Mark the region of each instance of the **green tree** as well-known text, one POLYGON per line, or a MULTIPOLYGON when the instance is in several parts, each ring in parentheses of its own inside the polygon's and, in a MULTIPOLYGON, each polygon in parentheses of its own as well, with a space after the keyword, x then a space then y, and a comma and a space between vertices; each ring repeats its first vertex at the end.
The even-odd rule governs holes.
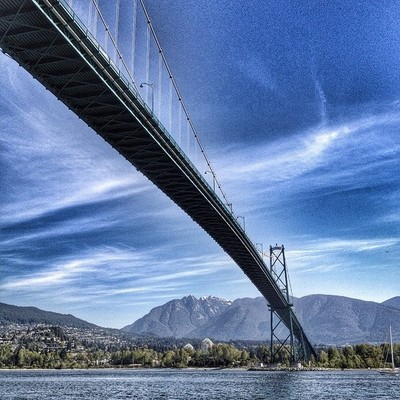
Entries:
POLYGON ((174 367, 175 365, 175 352, 171 350, 169 350, 165 352, 164 351, 161 362, 161 366, 166 367, 174 367))
POLYGON ((13 365, 13 363, 14 355, 10 345, 1 345, 0 348, 0 367, 9 367, 13 365))

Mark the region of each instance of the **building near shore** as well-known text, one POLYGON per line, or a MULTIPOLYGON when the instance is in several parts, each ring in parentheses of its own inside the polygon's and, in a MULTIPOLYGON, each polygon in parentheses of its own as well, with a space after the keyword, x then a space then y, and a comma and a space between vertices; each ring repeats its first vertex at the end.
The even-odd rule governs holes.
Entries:
POLYGON ((205 338, 201 343, 201 350, 204 351, 209 351, 214 345, 214 344, 209 338, 205 338))
POLYGON ((192 344, 188 343, 183 347, 184 350, 193 351, 195 350, 192 344))

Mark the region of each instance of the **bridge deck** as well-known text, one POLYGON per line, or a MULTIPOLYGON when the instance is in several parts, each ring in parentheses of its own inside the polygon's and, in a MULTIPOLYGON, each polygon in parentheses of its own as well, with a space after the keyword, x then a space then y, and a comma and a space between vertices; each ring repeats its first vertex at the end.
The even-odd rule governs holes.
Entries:
POLYGON ((126 80, 82 24, 74 16, 64 3, 54 0, 0 0, 0 47, 28 71, 60 100, 64 103, 125 158, 168 196, 196 222, 227 252, 254 284, 287 326, 293 323, 294 335, 304 344, 308 355, 315 353, 293 311, 270 274, 268 268, 228 207, 222 202, 144 103, 134 88, 126 80))

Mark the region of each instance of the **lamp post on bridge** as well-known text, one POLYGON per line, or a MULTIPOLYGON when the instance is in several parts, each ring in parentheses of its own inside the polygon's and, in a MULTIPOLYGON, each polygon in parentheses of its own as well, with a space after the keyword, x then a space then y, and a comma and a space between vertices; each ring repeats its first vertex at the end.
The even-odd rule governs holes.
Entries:
POLYGON ((243 216, 237 216, 236 219, 237 217, 237 221, 240 217, 243 221, 243 228, 244 232, 246 232, 245 221, 245 217, 243 216))
POLYGON ((206 170, 208 171, 205 171, 206 176, 207 174, 211 174, 213 179, 213 190, 215 193, 215 179, 216 181, 214 173, 212 171, 206 170))
POLYGON ((152 83, 143 82, 140 84, 140 88, 143 88, 144 86, 145 85, 151 88, 151 112, 154 113, 154 84, 152 83))
POLYGON ((263 245, 264 244, 257 242, 259 243, 255 243, 256 246, 259 245, 261 249, 261 253, 262 259, 264 258, 263 245))

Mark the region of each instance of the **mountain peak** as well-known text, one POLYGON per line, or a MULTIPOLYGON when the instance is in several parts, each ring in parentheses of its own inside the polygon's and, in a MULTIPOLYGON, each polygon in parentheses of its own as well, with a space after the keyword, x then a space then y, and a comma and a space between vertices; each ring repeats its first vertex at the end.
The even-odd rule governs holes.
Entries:
POLYGON ((224 299, 210 295, 208 296, 204 296, 200 297, 199 301, 213 301, 222 302, 228 304, 232 304, 232 301, 224 299))
POLYGON ((391 307, 398 309, 400 309, 400 296, 396 296, 396 297, 391 298, 381 303, 383 305, 391 307))
POLYGON ((197 299, 193 294, 179 299, 172 300, 164 305, 152 309, 149 313, 132 324, 121 329, 124 331, 139 334, 145 333, 163 337, 175 336, 176 337, 185 337, 188 333, 193 331, 220 315, 231 305, 230 301, 210 296, 197 299))

